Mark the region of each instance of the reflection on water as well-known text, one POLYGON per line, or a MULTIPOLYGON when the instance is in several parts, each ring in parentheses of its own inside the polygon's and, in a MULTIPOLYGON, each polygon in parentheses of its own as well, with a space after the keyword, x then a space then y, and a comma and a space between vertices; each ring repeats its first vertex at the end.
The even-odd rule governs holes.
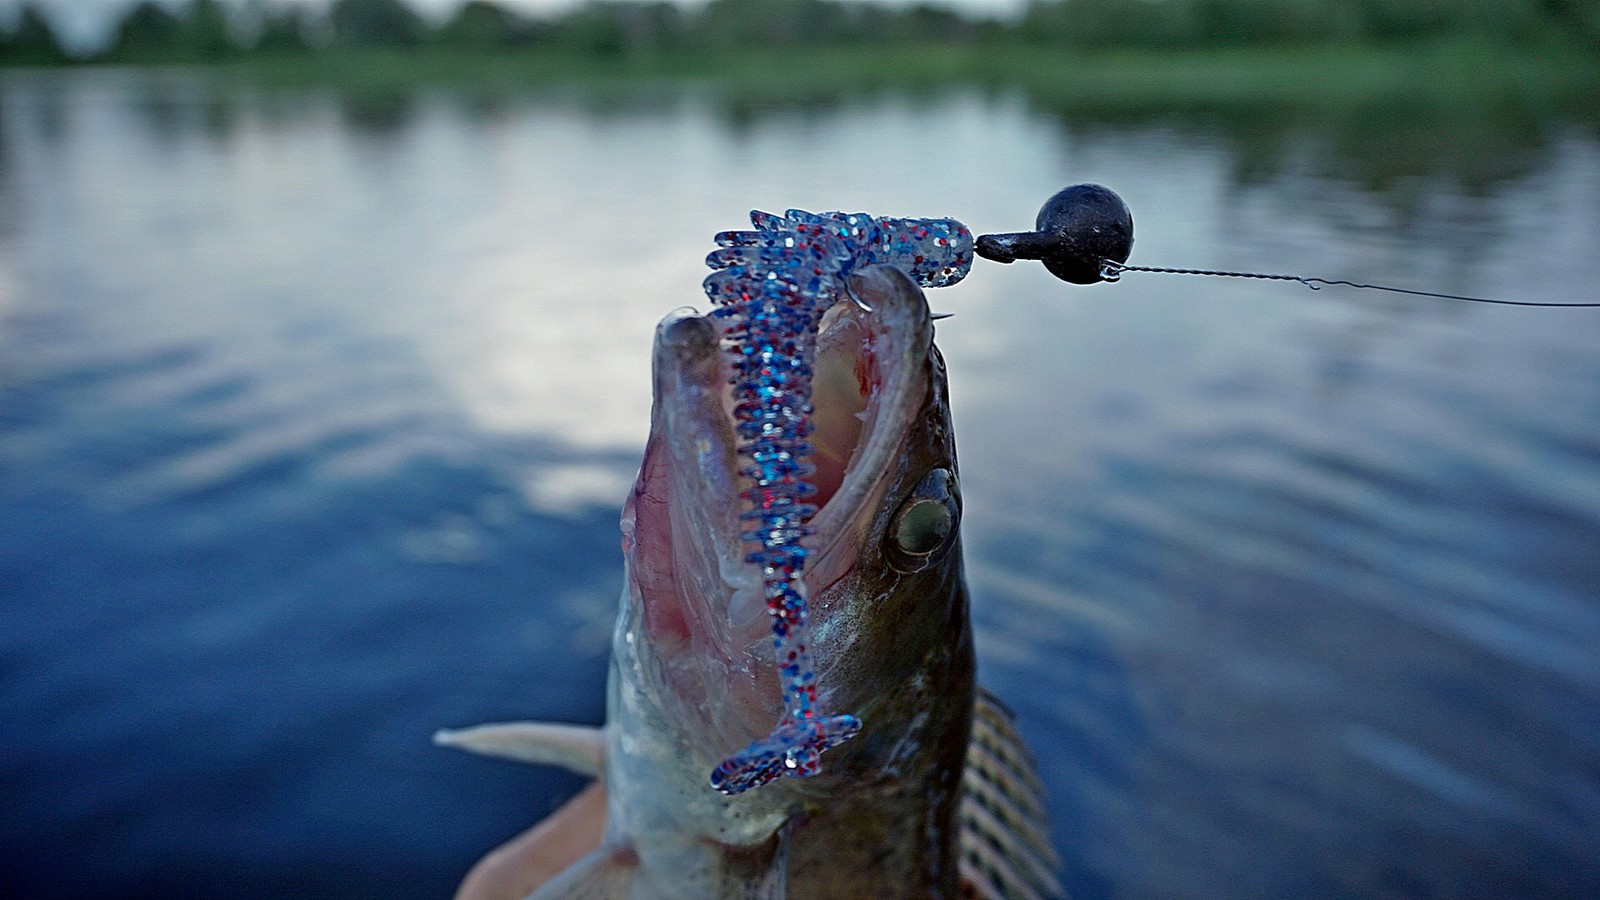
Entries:
MULTIPOLYGON (((781 104, 696 89, 380 95, 228 89, 188 73, 11 75, 0 87, 0 688, 10 718, 0 762, 4 870, 28 896, 158 893, 169 896, 441 896, 474 857, 571 793, 572 779, 433 750, 432 728, 508 716, 598 721, 617 566, 615 518, 648 421, 648 336, 664 311, 695 302, 709 238, 756 205, 958 216, 979 230, 1015 230, 1062 183, 1099 180, 1126 196, 1140 225, 1134 262, 1290 271, 1502 296, 1588 300, 1600 273, 1600 146, 1589 122, 1407 110, 1059 118, 1012 92, 946 92, 781 104)), ((1278 285, 1130 275, 1119 285, 1071 289, 1022 267, 988 267, 934 297, 956 405, 983 679, 1017 709, 1046 773, 1067 883, 1077 897, 1587 896, 1600 892, 1600 556, 1600 317, 1591 312, 1510 310, 1278 285)))

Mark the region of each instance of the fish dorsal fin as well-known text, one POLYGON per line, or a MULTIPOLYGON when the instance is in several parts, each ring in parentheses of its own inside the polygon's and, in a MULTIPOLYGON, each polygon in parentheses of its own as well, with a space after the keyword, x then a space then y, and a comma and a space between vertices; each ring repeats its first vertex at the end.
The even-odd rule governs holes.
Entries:
POLYGON ((603 844, 535 891, 526 900, 625 900, 638 870, 638 858, 631 848, 608 846, 603 844))
POLYGON ((960 870, 963 896, 988 900, 1052 900, 1066 896, 1054 873, 1060 862, 1050 844, 1042 790, 1032 755, 1015 729, 1010 711, 987 691, 980 689, 976 700, 972 733, 968 750, 961 807, 960 870))
POLYGON ((456 730, 441 729, 434 734, 433 740, 437 745, 454 747, 483 755, 510 759, 521 762, 561 766, 582 775, 600 777, 603 769, 605 748, 604 732, 601 728, 544 722, 510 722, 482 725, 456 730))

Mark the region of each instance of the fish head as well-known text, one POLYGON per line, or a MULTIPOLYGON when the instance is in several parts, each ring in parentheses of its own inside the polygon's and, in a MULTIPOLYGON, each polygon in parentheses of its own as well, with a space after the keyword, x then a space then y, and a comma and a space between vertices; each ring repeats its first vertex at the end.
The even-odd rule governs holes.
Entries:
POLYGON ((861 734, 823 756, 822 773, 807 779, 783 779, 732 798, 715 793, 706 781, 715 763, 767 733, 783 712, 770 622, 758 568, 744 559, 755 546, 742 538, 745 478, 732 411, 732 361, 721 319, 682 310, 667 316, 655 333, 653 421, 643 464, 623 514, 623 549, 628 574, 616 637, 610 701, 612 818, 624 829, 647 832, 686 827, 727 845, 757 845, 799 814, 815 816, 867 797, 880 812, 894 809, 883 797, 904 792, 926 805, 957 790, 971 716, 973 661, 959 542, 961 507, 944 363, 933 343, 933 324, 922 290, 899 269, 879 265, 852 276, 848 292, 821 319, 813 368, 814 513, 805 572, 820 711, 856 714, 863 722, 861 734))

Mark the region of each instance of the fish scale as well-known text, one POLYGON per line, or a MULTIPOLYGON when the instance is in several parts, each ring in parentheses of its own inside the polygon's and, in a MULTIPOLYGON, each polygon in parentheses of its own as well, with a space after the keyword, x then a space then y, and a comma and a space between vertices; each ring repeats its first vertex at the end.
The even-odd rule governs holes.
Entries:
POLYGON ((952 219, 903 219, 837 212, 817 214, 791 209, 781 216, 753 210, 751 231, 728 231, 714 237, 720 248, 705 260, 714 271, 703 283, 716 315, 727 320, 727 348, 733 357, 733 399, 740 454, 751 461, 740 473, 752 480, 744 492, 743 539, 756 547, 744 560, 760 568, 785 710, 772 732, 715 767, 710 785, 725 794, 737 794, 784 776, 803 777, 820 772, 820 753, 856 735, 862 722, 850 713, 826 715, 818 708, 816 679, 810 653, 807 595, 802 578, 815 484, 811 483, 812 379, 817 336, 823 314, 848 291, 846 279, 861 268, 882 263, 899 267, 924 287, 950 286, 965 277, 973 260, 973 238, 969 228, 952 219))

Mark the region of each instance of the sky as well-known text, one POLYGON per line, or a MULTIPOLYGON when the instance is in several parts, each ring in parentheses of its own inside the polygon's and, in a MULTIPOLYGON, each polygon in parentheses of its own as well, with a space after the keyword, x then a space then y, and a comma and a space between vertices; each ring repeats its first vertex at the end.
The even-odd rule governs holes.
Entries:
MULTIPOLYGON (((64 38, 76 48, 93 47, 105 39, 116 16, 133 4, 136 0, 0 0, 4 20, 9 22, 25 1, 47 12, 64 38)), ((956 9, 983 16, 996 17, 1014 14, 1026 5, 1027 0, 846 0, 846 2, 878 3, 885 5, 906 5, 919 2, 956 9)), ((583 0, 497 0, 504 5, 535 13, 554 12, 576 5, 583 0)), ((433 17, 443 17, 465 0, 406 0, 420 11, 433 17)), ((329 0, 279 0, 307 5, 325 5, 329 0)), ((683 5, 699 5, 704 0, 674 0, 683 5)), ((176 5, 182 0, 161 0, 176 5)))

